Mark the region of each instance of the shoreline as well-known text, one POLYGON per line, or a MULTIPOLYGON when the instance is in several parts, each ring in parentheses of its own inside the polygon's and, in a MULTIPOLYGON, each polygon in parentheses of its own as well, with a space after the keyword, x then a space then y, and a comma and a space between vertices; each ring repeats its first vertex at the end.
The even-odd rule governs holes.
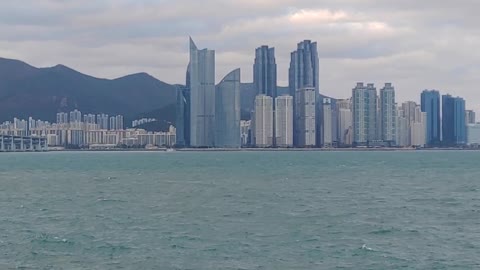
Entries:
POLYGON ((241 148, 237 149, 221 148, 197 148, 167 149, 145 149, 140 148, 136 149, 52 149, 45 152, 170 152, 241 152, 414 152, 437 151, 480 151, 480 149, 448 148, 423 148, 419 149, 411 148, 241 148))

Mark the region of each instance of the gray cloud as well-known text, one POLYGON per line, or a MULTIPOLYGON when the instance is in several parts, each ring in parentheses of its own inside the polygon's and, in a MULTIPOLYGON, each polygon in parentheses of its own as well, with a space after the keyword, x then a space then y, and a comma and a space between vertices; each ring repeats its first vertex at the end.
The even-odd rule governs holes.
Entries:
POLYGON ((480 8, 480 2, 475 0, 446 1, 418 0, 387 1, 381 0, 242 0, 209 0, 201 1, 185 0, 169 1, 147 0, 102 0, 96 1, 25 0, 21 1, 3 1, 0 6, 0 56, 20 59, 38 66, 49 66, 61 63, 95 76, 112 78, 135 72, 145 71, 168 83, 183 83, 188 59, 188 35, 192 36, 200 47, 207 47, 217 50, 217 81, 235 67, 241 67, 243 81, 252 81, 253 50, 264 43, 276 47, 280 84, 286 85, 289 55, 299 41, 307 39, 317 40, 321 59, 321 92, 338 97, 348 97, 356 81, 376 82, 378 87, 386 81, 395 83, 399 101, 418 100, 420 91, 426 88, 434 88, 467 98, 468 107, 480 110, 480 98, 476 90, 480 59, 479 19, 476 13, 480 8))

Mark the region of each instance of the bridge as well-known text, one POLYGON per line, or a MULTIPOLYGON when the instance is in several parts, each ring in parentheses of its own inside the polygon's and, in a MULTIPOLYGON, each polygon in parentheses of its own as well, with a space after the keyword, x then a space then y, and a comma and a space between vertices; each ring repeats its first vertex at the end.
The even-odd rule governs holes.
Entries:
POLYGON ((28 137, 18 136, 0 135, 0 152, 38 152, 47 151, 48 149, 47 139, 44 137, 28 137))

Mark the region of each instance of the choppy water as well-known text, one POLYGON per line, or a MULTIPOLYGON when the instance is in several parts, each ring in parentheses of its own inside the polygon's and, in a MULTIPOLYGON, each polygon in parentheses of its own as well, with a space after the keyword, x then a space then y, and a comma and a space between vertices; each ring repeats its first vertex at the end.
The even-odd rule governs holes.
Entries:
POLYGON ((0 269, 290 269, 480 269, 480 152, 411 152, 407 153, 379 152, 318 152, 124 153, 70 153, 0 154, 0 269))

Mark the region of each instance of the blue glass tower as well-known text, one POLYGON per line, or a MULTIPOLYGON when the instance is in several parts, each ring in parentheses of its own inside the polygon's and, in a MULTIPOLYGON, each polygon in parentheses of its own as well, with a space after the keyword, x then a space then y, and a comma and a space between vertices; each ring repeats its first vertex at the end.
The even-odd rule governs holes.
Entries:
POLYGON ((439 145, 441 140, 440 117, 440 95, 439 91, 433 90, 424 90, 421 95, 421 111, 427 113, 427 124, 426 122, 427 130, 427 145, 432 146, 439 145))
POLYGON ((455 146, 462 145, 466 143, 466 133, 465 110, 465 99, 458 97, 453 97, 450 95, 442 95, 442 131, 443 137, 442 141, 445 146, 455 146))

